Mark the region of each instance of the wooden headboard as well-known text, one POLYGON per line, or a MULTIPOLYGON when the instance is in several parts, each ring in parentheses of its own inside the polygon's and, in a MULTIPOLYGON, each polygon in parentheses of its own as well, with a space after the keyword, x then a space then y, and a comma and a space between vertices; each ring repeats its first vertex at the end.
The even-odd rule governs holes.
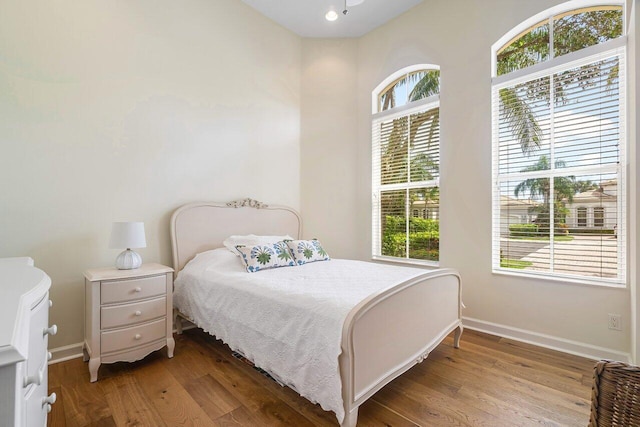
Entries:
POLYGON ((252 199, 245 199, 226 203, 206 202, 190 203, 179 208, 172 214, 170 226, 173 261, 173 266, 177 274, 197 253, 223 246, 222 242, 231 235, 245 235, 249 234, 264 235, 289 235, 296 239, 300 238, 302 226, 301 218, 297 211, 289 207, 276 205, 268 205, 252 199))

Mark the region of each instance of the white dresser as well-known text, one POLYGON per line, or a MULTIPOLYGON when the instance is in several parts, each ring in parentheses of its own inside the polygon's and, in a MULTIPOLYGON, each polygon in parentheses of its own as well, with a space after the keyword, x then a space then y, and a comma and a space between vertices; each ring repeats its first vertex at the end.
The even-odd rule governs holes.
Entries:
POLYGON ((31 258, 8 258, 0 260, 0 427, 27 426, 25 427, 45 426, 47 422, 47 415, 56 399, 55 393, 47 396, 48 386, 47 363, 51 356, 47 349, 49 335, 55 335, 57 329, 56 325, 48 326, 50 302, 49 298, 50 278, 42 271, 34 267, 31 258))

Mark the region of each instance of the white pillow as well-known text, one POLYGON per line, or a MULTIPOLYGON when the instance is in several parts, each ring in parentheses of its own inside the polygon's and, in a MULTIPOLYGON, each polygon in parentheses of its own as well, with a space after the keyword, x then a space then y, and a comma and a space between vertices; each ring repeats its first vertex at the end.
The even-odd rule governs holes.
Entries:
POLYGON ((274 243, 285 240, 293 240, 290 236, 286 235, 282 236, 278 236, 258 235, 251 234, 247 235, 234 235, 230 236, 223 241, 223 245, 230 251, 239 257, 241 254, 236 248, 236 246, 246 246, 251 247, 256 245, 274 243))
POLYGON ((327 261, 331 259, 328 254, 317 239, 313 239, 311 240, 285 240, 293 255, 297 264, 302 265, 306 263, 318 261, 327 261))
POLYGON ((280 267, 295 266, 294 258, 287 244, 283 240, 278 242, 265 244, 259 244, 251 247, 238 245, 236 249, 241 254, 241 258, 245 265, 247 272, 251 273, 267 269, 280 267))

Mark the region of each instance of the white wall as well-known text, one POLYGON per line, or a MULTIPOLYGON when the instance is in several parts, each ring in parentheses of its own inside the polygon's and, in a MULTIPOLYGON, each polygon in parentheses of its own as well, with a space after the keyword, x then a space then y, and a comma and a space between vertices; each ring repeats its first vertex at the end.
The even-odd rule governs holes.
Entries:
MULTIPOLYGON (((336 83, 356 80, 357 92, 356 112, 348 116, 349 121, 336 120, 335 111, 315 112, 311 118, 306 109, 308 103, 330 104, 336 93, 320 91, 302 99, 302 130, 309 121, 332 123, 331 135, 353 135, 355 125, 357 138, 355 150, 346 136, 331 142, 331 155, 317 156, 316 148, 302 144, 302 161, 313 157, 317 170, 332 170, 337 159, 352 166, 340 174, 340 185, 333 185, 332 198, 339 200, 356 200, 355 209, 345 210, 340 222, 322 222, 320 217, 335 206, 326 198, 323 183, 302 172, 301 185, 304 193, 301 200, 306 222, 314 224, 314 234, 321 239, 336 235, 353 240, 348 252, 341 249, 341 255, 368 260, 371 252, 370 177, 371 91, 387 76, 401 68, 418 63, 433 63, 441 66, 441 266, 458 268, 463 278, 463 298, 467 308, 463 313, 468 323, 476 327, 586 354, 625 358, 631 351, 631 315, 629 290, 493 275, 491 269, 491 45, 513 27, 533 15, 561 2, 557 0, 529 2, 510 0, 457 1, 428 0, 380 28, 358 39, 356 77, 351 65, 329 76, 336 83), (622 314, 623 332, 608 330, 607 313, 622 314), (318 206, 323 198, 329 206, 320 210, 307 208, 311 199, 318 206)), ((353 54, 353 46, 336 53, 339 42, 333 41, 313 41, 313 50, 319 54, 344 57, 353 54)), ((303 77, 303 94, 322 79, 322 87, 331 87, 326 75, 306 73, 303 77)), ((304 39, 302 48, 305 52, 312 42, 304 39)))
POLYGON ((83 270, 111 265, 119 251, 107 248, 112 221, 139 220, 146 224, 147 248, 139 250, 145 261, 170 264, 169 216, 182 203, 203 199, 221 201, 249 197, 299 208, 300 128, 300 39, 236 0, 137 1, 117 0, 40 2, 0 0, 0 247, 0 257, 29 255, 53 278, 51 321, 58 324, 60 333, 51 340, 51 348, 82 342, 83 294, 83 270))
POLYGON ((354 214, 358 209, 356 194, 358 189, 354 177, 359 174, 356 170, 358 151, 357 127, 353 126, 358 108, 356 79, 357 63, 357 39, 326 40, 304 39, 302 57, 301 162, 301 213, 304 220, 303 233, 306 238, 318 238, 328 250, 330 256, 342 258, 352 256, 354 248, 363 240, 358 231, 358 225, 363 219, 354 214))
MULTIPOLYGON (((465 316, 504 327, 503 332, 515 328, 624 353, 631 352, 629 291, 492 275, 490 264, 490 46, 504 33, 528 17, 561 1, 473 0, 429 0, 359 40, 302 40, 234 0, 140 1, 45 2, 0 0, 0 256, 30 255, 52 278, 52 321, 60 325, 60 334, 52 340, 52 348, 82 341, 83 269, 110 265, 119 251, 106 248, 112 220, 145 220, 148 246, 140 251, 145 260, 171 263, 167 220, 178 205, 198 199, 225 200, 247 196, 302 209, 306 237, 319 237, 334 257, 370 258, 370 102, 372 89, 392 72, 415 63, 433 63, 442 66, 442 132, 441 265, 460 269, 464 283, 465 316), (607 313, 623 314, 623 332, 607 330, 607 313)), ((637 198, 640 181, 635 173, 632 194, 637 198)), ((637 231, 638 217, 630 214, 632 225, 637 231)), ((634 231, 631 247, 637 247, 638 233, 634 231)))

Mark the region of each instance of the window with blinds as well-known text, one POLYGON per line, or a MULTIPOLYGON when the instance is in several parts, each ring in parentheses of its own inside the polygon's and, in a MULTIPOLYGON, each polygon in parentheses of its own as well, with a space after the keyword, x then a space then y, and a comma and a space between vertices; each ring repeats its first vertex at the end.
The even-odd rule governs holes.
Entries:
POLYGON ((439 105, 439 70, 419 70, 396 80, 374 97, 378 103, 378 113, 374 115, 372 123, 372 227, 373 257, 437 262, 439 258, 439 177, 440 134, 439 105), (388 98, 402 92, 409 94, 407 99, 391 102, 388 98), (394 108, 389 105, 400 105, 394 108))
POLYGON ((623 21, 622 7, 607 5, 580 9, 553 15, 541 23, 529 27, 530 40, 526 31, 498 50, 492 87, 493 117, 493 270, 601 284, 626 285, 626 263, 625 118, 625 39, 622 35, 623 21))

